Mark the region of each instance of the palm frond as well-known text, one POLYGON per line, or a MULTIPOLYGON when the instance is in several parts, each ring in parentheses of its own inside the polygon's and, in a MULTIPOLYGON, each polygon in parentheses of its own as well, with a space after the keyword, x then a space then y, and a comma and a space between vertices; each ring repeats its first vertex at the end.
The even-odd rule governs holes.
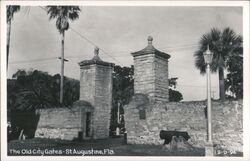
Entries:
POLYGON ((210 32, 211 39, 212 41, 216 41, 220 40, 221 36, 221 31, 217 28, 212 28, 210 32))
POLYGON ((52 19, 56 19, 56 26, 60 33, 62 33, 67 30, 68 30, 69 26, 69 20, 73 21, 79 18, 79 16, 81 9, 77 6, 48 6, 46 7, 47 11, 48 16, 49 14, 49 19, 52 20, 52 19))
POLYGON ((233 30, 228 27, 221 32, 218 28, 212 28, 210 32, 203 35, 202 36, 199 42, 200 46, 199 48, 194 55, 195 59, 195 64, 196 68, 200 70, 201 74, 204 74, 205 70, 205 64, 203 56, 208 44, 211 51, 212 53, 213 51, 213 58, 211 66, 211 70, 212 72, 216 72, 219 68, 226 68, 226 62, 228 57, 234 53, 241 53, 242 47, 242 36, 237 36, 233 30))
POLYGON ((14 16, 14 13, 18 12, 20 10, 20 6, 18 5, 8 5, 7 8, 7 15, 6 13, 7 17, 7 22, 12 20, 14 16))
POLYGON ((66 17, 58 17, 56 21, 56 26, 60 33, 61 33, 66 30, 68 30, 69 26, 69 23, 66 17))
POLYGON ((205 74, 206 70, 206 67, 205 62, 203 56, 203 50, 199 50, 194 54, 195 60, 195 64, 196 68, 200 70, 200 72, 202 75, 205 74))
POLYGON ((71 7, 69 11, 69 18, 71 21, 75 20, 79 18, 79 13, 80 15, 81 9, 78 7, 71 7))

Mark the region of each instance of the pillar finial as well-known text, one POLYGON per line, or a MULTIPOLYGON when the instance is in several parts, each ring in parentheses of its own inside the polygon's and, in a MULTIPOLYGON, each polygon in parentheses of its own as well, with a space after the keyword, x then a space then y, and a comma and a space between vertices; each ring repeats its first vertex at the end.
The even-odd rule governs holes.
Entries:
POLYGON ((153 38, 152 36, 148 36, 148 44, 152 44, 153 38))
POLYGON ((99 48, 96 46, 94 50, 94 55, 97 56, 98 56, 99 52, 99 48))

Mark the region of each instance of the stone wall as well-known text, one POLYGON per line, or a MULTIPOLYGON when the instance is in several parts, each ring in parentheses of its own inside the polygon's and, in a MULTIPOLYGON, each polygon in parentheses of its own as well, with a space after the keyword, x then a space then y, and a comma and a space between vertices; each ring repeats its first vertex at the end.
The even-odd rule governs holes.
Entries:
MULTIPOLYGON (((125 118, 127 134, 127 140, 128 144, 163 144, 165 141, 159 138, 160 130, 169 130, 186 131, 192 137, 189 141, 190 144, 197 147, 204 147, 205 142, 207 137, 206 132, 207 127, 206 122, 206 107, 206 103, 201 101, 187 102, 171 102, 167 103, 146 101, 148 96, 140 94, 141 95, 135 95, 129 105, 124 107, 125 111, 125 118), (146 111, 146 119, 144 120, 139 118, 139 110, 143 109, 146 111)), ((233 101, 235 102, 228 101, 223 103, 212 101, 212 124, 213 138, 214 144, 220 147, 227 149, 235 149, 235 147, 239 148, 239 151, 242 151, 243 140, 242 137, 243 132, 242 131, 242 101, 233 101)))
POLYGON ((40 114, 40 116, 36 132, 35 133, 35 137, 42 138, 52 138, 68 140, 72 140, 78 138, 78 132, 81 131, 81 127, 80 110, 79 108, 67 109, 69 108, 53 108, 49 109, 41 109, 36 112, 40 114))
POLYGON ((40 115, 36 132, 35 133, 35 137, 46 138, 53 138, 69 140, 77 139, 80 131, 82 134, 82 139, 99 139, 108 138, 109 136, 110 116, 112 104, 112 66, 105 66, 97 64, 86 66, 81 67, 81 89, 80 93, 81 93, 80 100, 76 101, 71 108, 60 108, 42 109, 37 111, 40 115), (87 119, 86 113, 91 112, 90 131, 89 136, 86 136, 86 117, 87 119))

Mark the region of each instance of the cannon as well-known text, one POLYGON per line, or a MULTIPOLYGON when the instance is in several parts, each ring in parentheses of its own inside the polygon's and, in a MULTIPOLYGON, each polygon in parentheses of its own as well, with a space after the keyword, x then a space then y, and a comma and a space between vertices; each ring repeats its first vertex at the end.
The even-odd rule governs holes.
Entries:
POLYGON ((160 133, 160 137, 161 139, 165 139, 164 145, 165 144, 169 144, 171 141, 173 136, 178 137, 176 138, 182 137, 186 140, 184 141, 189 141, 187 140, 191 138, 190 137, 187 132, 175 131, 169 131, 161 130, 160 133))

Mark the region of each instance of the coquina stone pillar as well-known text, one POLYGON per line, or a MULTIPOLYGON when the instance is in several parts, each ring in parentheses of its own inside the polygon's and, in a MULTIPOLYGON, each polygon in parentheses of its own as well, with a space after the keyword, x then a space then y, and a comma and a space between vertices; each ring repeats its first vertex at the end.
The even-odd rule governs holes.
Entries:
POLYGON ((112 102, 112 73, 114 64, 102 61, 99 56, 99 49, 95 47, 94 53, 94 57, 90 60, 85 60, 79 63, 80 67, 80 100, 89 102, 94 108, 94 110, 90 115, 87 113, 83 116, 83 133, 89 137, 96 139, 107 138, 109 137, 109 132, 111 112, 112 102), (89 130, 91 132, 85 132, 89 130), (87 120, 87 124, 85 122, 86 122, 87 120))
POLYGON ((134 87, 135 93, 138 93, 147 94, 151 100, 168 102, 169 100, 169 92, 168 71, 168 60, 171 56, 167 54, 156 49, 155 48, 152 44, 153 39, 150 35, 148 38, 148 43, 147 47, 139 51, 132 53, 132 55, 134 58, 134 87))

